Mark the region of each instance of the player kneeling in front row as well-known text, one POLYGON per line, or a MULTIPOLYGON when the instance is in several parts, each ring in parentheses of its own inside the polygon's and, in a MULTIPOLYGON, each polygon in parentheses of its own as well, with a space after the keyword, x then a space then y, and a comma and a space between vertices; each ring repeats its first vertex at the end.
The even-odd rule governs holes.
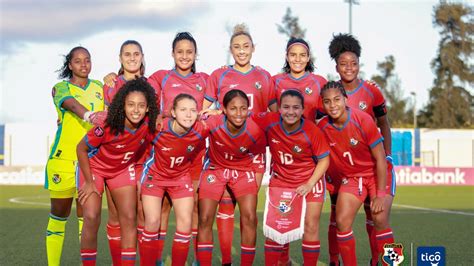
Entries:
POLYGON ((344 265, 357 265, 355 242, 352 230, 352 224, 357 213, 368 194, 371 199, 370 206, 375 225, 375 232, 377 236, 377 244, 379 253, 383 251, 384 244, 393 243, 393 235, 389 223, 390 206, 393 199, 391 195, 387 195, 387 168, 383 143, 383 138, 379 132, 373 119, 367 114, 356 109, 350 108, 346 105, 347 95, 341 83, 332 81, 327 83, 323 88, 321 94, 324 109, 328 116, 321 120, 318 125, 324 133, 331 149, 330 165, 327 173, 333 180, 337 179, 334 183, 339 185, 333 193, 337 193, 336 213, 337 241, 344 265))
POLYGON ((137 159, 141 157, 140 151, 146 150, 144 146, 149 145, 149 140, 155 129, 156 118, 158 114, 154 90, 145 80, 138 79, 126 83, 122 89, 116 95, 109 109, 105 126, 97 126, 90 130, 77 147, 77 154, 80 168, 78 189, 79 202, 83 205, 84 223, 81 244, 81 257, 83 265, 96 265, 97 243, 97 234, 100 223, 102 201, 101 196, 104 190, 104 183, 108 186, 117 209, 121 231, 121 265, 135 265, 137 236, 136 227, 136 210, 137 206, 135 166, 137 159))
POLYGON ((254 118, 257 123, 265 132, 273 160, 272 169, 272 175, 267 193, 264 222, 264 233, 267 238, 265 242, 265 265, 278 265, 279 258, 283 254, 284 244, 303 238, 302 249, 304 265, 317 265, 320 250, 319 231, 319 222, 324 199, 325 183, 324 174, 329 164, 329 149, 323 134, 313 122, 302 118, 304 107, 304 99, 300 92, 291 89, 282 93, 280 98, 279 113, 258 113, 254 118))

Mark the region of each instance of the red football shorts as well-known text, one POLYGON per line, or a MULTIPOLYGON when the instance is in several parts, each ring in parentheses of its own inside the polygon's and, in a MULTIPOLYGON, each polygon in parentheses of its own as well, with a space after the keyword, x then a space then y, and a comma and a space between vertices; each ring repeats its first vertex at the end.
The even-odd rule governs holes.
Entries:
MULTIPOLYGON (((137 186, 137 177, 134 164, 131 164, 129 167, 124 169, 116 174, 105 173, 105 172, 94 170, 93 168, 91 169, 94 183, 95 183, 96 187, 101 195, 104 191, 104 183, 111 190, 127 186, 137 186)), ((79 188, 81 188, 85 180, 82 171, 79 171, 79 188)))
POLYGON ((352 194, 356 196, 362 203, 368 195, 371 199, 375 198, 376 194, 376 184, 375 177, 354 177, 352 178, 342 178, 340 185, 339 193, 343 192, 352 194))
POLYGON ((182 177, 173 179, 168 179, 161 177, 157 175, 147 174, 143 182, 141 189, 141 194, 151 196, 162 198, 166 191, 171 198, 172 199, 176 199, 190 197, 194 197, 193 191, 194 191, 192 182, 191 178, 188 173, 182 177))
POLYGON ((254 171, 241 171, 229 169, 206 169, 202 174, 199 183, 199 199, 212 199, 216 201, 220 200, 227 185, 231 190, 236 198, 247 195, 257 195, 258 189, 254 171))

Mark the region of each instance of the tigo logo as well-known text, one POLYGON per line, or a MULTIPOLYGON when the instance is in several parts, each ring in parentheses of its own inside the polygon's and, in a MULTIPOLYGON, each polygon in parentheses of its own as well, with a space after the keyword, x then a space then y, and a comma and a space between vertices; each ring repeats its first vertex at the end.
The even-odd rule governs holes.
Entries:
POLYGON ((418 247, 417 250, 417 265, 422 266, 426 265, 427 266, 442 266, 446 265, 446 258, 445 247, 441 247, 440 246, 436 247, 418 247))

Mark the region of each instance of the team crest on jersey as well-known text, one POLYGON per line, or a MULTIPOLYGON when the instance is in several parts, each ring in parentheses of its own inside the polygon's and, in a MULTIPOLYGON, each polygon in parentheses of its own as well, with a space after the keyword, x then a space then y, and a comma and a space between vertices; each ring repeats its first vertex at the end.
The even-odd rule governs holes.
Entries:
POLYGON ((241 153, 243 153, 247 152, 248 149, 245 147, 241 146, 239 149, 241 153))
POLYGON ((348 182, 347 178, 343 178, 341 181, 342 185, 347 185, 349 181, 348 182))
POLYGON ((359 103, 359 107, 362 111, 363 110, 367 109, 367 103, 364 101, 360 101, 359 103))
POLYGON ((391 244, 385 244, 384 247, 384 253, 382 257, 383 261, 384 262, 388 265, 394 266, 401 265, 401 264, 404 260, 403 249, 403 245, 400 243, 393 243, 391 244))
POLYGON ((261 83, 257 81, 256 83, 255 81, 255 88, 258 90, 260 90, 262 87, 261 83))
POLYGON ((53 174, 53 176, 52 180, 55 184, 59 184, 60 183, 62 179, 61 179, 59 174, 53 174))
POLYGON ((201 90, 202 92, 202 86, 201 86, 198 84, 196 84, 196 90, 200 92, 201 90))
POLYGON ((209 175, 208 175, 206 179, 207 179, 207 182, 211 184, 215 182, 215 176, 211 174, 209 175))
POLYGON ((353 138, 350 139, 350 143, 352 146, 356 146, 359 142, 359 141, 353 138))
POLYGON ((308 87, 305 88, 305 93, 309 95, 311 95, 313 92, 313 90, 308 87))
POLYGON ((191 152, 196 148, 194 146, 190 145, 187 147, 187 152, 191 152))
POLYGON ((102 137, 104 134, 104 129, 102 127, 98 126, 94 129, 94 132, 95 136, 100 137, 102 137))
POLYGON ((293 151, 297 153, 301 153, 302 151, 302 149, 298 146, 296 144, 293 148, 293 151))
POLYGON ((96 96, 97 99, 102 100, 103 100, 102 94, 100 92, 96 92, 95 96, 96 96))

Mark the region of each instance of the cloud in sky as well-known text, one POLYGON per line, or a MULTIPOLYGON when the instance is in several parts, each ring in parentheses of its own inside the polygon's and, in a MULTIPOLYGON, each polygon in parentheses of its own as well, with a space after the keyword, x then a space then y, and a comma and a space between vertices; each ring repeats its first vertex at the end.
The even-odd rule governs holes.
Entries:
POLYGON ((136 1, 84 0, 80 1, 70 0, 38 1, 32 0, 0 0, 0 12, 1 16, 0 23, 1 47, 0 53, 14 49, 15 45, 22 42, 50 42, 71 41, 80 39, 91 34, 110 30, 123 29, 130 30, 137 29, 166 30, 181 25, 190 24, 198 16, 204 16, 208 8, 208 4, 195 1, 180 2, 176 1, 160 1, 146 0, 136 1))

